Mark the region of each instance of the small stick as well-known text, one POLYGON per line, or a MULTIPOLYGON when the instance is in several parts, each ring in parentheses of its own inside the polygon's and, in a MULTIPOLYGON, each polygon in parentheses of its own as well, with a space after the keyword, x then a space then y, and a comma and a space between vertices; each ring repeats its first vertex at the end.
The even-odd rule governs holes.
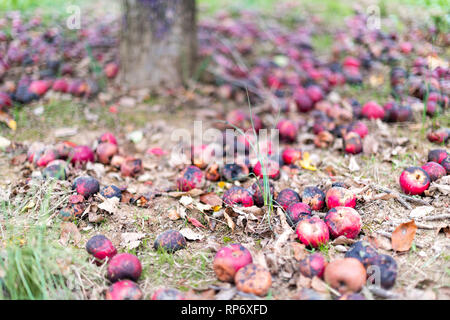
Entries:
POLYGON ((419 229, 432 230, 436 229, 438 227, 435 227, 424 224, 416 222, 415 223, 416 225, 419 229))
MULTIPOLYGON (((421 229, 432 230, 437 228, 429 225, 428 225, 417 222, 415 222, 417 228, 421 229)), ((396 220, 394 221, 390 221, 390 224, 395 227, 398 227, 398 224, 406 223, 410 221, 400 220, 396 220)))
POLYGON ((399 197, 403 198, 406 200, 424 205, 430 205, 429 202, 428 202, 424 200, 415 198, 407 195, 401 194, 393 190, 383 187, 375 185, 372 185, 373 188, 380 191, 388 193, 393 193, 399 197))
POLYGON ((409 210, 412 210, 412 207, 404 200, 400 197, 398 196, 396 196, 395 199, 406 208, 409 210))
POLYGON ((423 220, 427 221, 442 220, 446 219, 450 219, 450 214, 440 214, 442 215, 428 216, 423 218, 423 220))

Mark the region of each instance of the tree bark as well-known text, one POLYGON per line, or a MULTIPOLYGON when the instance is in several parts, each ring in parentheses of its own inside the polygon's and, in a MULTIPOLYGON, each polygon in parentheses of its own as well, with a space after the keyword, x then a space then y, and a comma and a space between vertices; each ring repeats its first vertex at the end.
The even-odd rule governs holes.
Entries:
POLYGON ((195 0, 123 0, 123 12, 120 49, 121 81, 128 89, 155 88, 160 86, 175 87, 181 84, 192 75, 195 65, 197 44, 196 11, 195 0))

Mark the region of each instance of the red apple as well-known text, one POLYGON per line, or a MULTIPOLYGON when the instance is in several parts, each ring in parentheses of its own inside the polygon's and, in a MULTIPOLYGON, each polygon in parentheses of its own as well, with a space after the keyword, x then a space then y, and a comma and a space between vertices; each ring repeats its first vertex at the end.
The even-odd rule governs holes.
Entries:
POLYGON ((326 195, 326 199, 325 201, 329 210, 335 207, 341 206, 354 208, 356 205, 356 197, 353 192, 349 190, 342 187, 332 187, 327 191, 326 195))
POLYGON ((213 268, 216 275, 219 280, 228 282, 232 282, 237 271, 248 264, 252 263, 252 257, 250 251, 244 247, 240 244, 233 244, 221 248, 216 254, 213 263, 213 268))
POLYGON ((385 115, 385 111, 384 111, 383 107, 374 101, 370 101, 363 105, 362 110, 361 112, 363 116, 369 119, 383 119, 385 115))
POLYGON ((338 206, 330 209, 324 220, 328 227, 332 237, 336 238, 340 236, 344 236, 350 239, 355 239, 358 235, 361 230, 361 218, 359 214, 355 209, 348 207, 342 207, 338 206))
POLYGON ((314 215, 313 217, 306 218, 299 221, 296 228, 296 233, 300 241, 304 244, 316 248, 320 245, 326 244, 329 239, 329 231, 327 226, 324 221, 314 215))
POLYGON ((405 169, 400 176, 399 181, 401 188, 406 194, 417 195, 422 194, 429 187, 430 183, 430 178, 426 171, 419 167, 410 167, 405 169))

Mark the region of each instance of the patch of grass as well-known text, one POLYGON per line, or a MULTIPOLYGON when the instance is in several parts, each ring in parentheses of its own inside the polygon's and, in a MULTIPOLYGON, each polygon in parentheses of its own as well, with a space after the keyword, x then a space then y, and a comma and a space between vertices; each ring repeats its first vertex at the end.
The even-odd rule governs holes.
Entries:
POLYGON ((16 105, 13 109, 13 114, 17 124, 17 130, 14 132, 2 125, 0 129, 0 134, 10 139, 21 141, 29 139, 41 139, 47 136, 49 132, 48 130, 52 128, 80 126, 88 126, 89 122, 85 117, 83 113, 83 106, 79 104, 75 104, 71 101, 53 100, 44 105, 44 110, 42 114, 38 116, 33 113, 34 110, 41 105, 37 103, 25 106, 20 106, 16 105))
POLYGON ((62 247, 58 242, 59 222, 51 227, 47 227, 47 220, 54 209, 51 202, 54 201, 52 187, 47 185, 43 188, 47 191, 42 197, 42 189, 30 193, 20 205, 12 203, 3 204, 2 209, 0 240, 1 240, 0 255, 0 299, 20 300, 24 299, 31 300, 64 299, 85 299, 85 286, 80 277, 82 268, 84 275, 90 277, 90 284, 96 278, 92 276, 99 273, 95 266, 79 255, 80 251, 76 251, 70 247, 62 247), (32 200, 34 207, 28 206, 32 200), (30 218, 36 216, 36 220, 30 218))
POLYGON ((26 17, 29 16, 36 15, 41 18, 44 25, 50 25, 61 24, 61 18, 68 17, 75 12, 68 10, 71 5, 83 7, 90 2, 86 0, 67 1, 63 0, 2 0, 0 3, 0 11, 20 11, 21 15, 26 17))
POLYGON ((331 48, 333 41, 333 37, 329 34, 317 34, 319 35, 314 35, 312 38, 312 42, 314 49, 320 53, 325 52, 331 48))
POLYGON ((176 283, 179 288, 179 283, 183 283, 188 288, 199 287, 207 283, 211 283, 216 281, 211 268, 211 258, 203 252, 190 253, 186 254, 185 252, 170 253, 160 249, 155 253, 150 253, 150 262, 148 268, 145 268, 141 277, 146 278, 154 285, 175 286, 176 283))
POLYGON ((319 244, 318 249, 323 255, 329 259, 329 254, 330 244, 329 242, 324 244, 319 244))

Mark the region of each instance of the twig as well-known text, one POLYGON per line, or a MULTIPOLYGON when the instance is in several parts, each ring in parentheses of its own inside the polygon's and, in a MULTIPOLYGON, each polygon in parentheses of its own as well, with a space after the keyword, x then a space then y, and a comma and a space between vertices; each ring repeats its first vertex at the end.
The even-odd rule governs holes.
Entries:
POLYGON ((442 215, 428 216, 423 218, 423 220, 427 221, 442 220, 446 219, 450 219, 450 214, 440 214, 442 215))
MULTIPOLYGON (((436 227, 420 223, 415 221, 417 228, 421 229, 432 230, 438 228, 436 227)), ((407 220, 395 219, 396 220, 391 220, 390 223, 392 226, 396 227, 400 224, 409 222, 411 220, 407 220)))
POLYGON ((407 195, 401 194, 393 190, 383 187, 375 185, 372 185, 372 188, 376 189, 376 190, 388 193, 392 193, 396 195, 398 198, 400 197, 406 200, 424 205, 430 205, 430 203, 424 200, 415 198, 407 195))

